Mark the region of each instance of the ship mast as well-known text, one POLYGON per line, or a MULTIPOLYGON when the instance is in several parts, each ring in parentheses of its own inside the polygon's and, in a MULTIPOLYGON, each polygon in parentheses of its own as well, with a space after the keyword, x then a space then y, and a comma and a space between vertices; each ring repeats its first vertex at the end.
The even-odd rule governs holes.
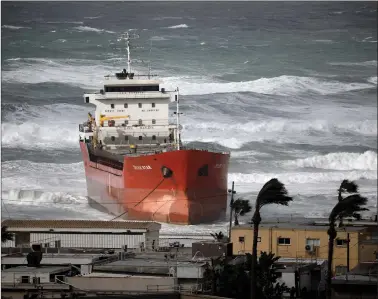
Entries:
POLYGON ((131 73, 131 59, 130 44, 130 40, 133 39, 139 38, 139 35, 137 34, 133 34, 131 35, 127 32, 120 37, 126 41, 127 61, 128 69, 127 68, 128 73, 131 73))

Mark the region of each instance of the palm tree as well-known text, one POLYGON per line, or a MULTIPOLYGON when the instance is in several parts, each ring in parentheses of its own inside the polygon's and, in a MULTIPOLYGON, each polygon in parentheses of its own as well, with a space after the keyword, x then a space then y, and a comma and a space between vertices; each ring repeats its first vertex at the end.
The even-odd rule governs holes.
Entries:
POLYGON ((233 203, 232 208, 234 211, 234 226, 239 225, 238 217, 241 216, 243 216, 248 213, 252 210, 252 208, 248 200, 244 200, 240 198, 239 198, 233 203))
POLYGON ((353 217, 356 219, 361 219, 361 214, 359 212, 369 210, 363 207, 367 202, 367 198, 360 196, 362 195, 356 194, 350 195, 346 198, 342 198, 340 190, 352 190, 352 192, 357 192, 358 187, 355 183, 344 180, 341 185, 339 189, 339 200, 332 210, 329 217, 329 228, 327 232, 329 236, 328 253, 328 260, 327 283, 327 298, 331 298, 331 288, 332 266, 333 257, 334 241, 337 235, 336 228, 336 221, 338 220, 342 226, 342 219, 345 217, 353 217), (347 185, 349 189, 344 188, 347 185))
POLYGON ((224 235, 221 231, 218 233, 210 233, 210 234, 216 241, 221 242, 223 241, 225 236, 224 235))
POLYGON ((264 185, 257 196, 255 206, 255 211, 252 220, 254 228, 253 237, 252 265, 251 268, 251 298, 254 299, 256 298, 256 290, 257 282, 256 278, 257 264, 257 245, 259 225, 261 221, 260 211, 263 206, 271 204, 276 204, 288 206, 289 202, 293 200, 292 197, 288 196, 288 193, 283 183, 281 183, 277 178, 273 178, 264 185))
POLYGON ((2 226, 1 229, 1 243, 4 243, 8 241, 12 241, 13 239, 13 233, 12 233, 7 230, 7 226, 2 226))

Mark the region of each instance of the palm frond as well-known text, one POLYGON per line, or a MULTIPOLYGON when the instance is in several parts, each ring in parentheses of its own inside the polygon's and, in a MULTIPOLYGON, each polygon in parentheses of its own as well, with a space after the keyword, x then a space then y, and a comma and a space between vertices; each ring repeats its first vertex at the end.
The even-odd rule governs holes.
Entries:
POLYGON ((243 216, 248 213, 252 210, 252 206, 251 206, 249 201, 247 200, 241 199, 243 198, 238 198, 233 204, 232 208, 233 208, 236 214, 243 216))
POLYGON ((363 197, 362 196, 358 194, 354 194, 349 196, 338 202, 332 210, 330 215, 329 218, 330 222, 334 222, 336 219, 340 219, 347 217, 353 217, 357 219, 361 219, 361 216, 359 212, 365 211, 369 210, 368 209, 364 207, 367 203, 367 198, 363 197))
POLYGON ((344 192, 351 193, 357 193, 358 191, 358 186, 355 182, 344 179, 341 184, 338 190, 339 192, 344 193, 344 192))
POLYGON ((259 209, 263 206, 269 204, 278 204, 287 206, 289 202, 293 200, 292 197, 288 196, 288 193, 283 183, 281 183, 278 179, 274 178, 273 178, 264 185, 258 194, 256 203, 257 207, 255 207, 259 209))

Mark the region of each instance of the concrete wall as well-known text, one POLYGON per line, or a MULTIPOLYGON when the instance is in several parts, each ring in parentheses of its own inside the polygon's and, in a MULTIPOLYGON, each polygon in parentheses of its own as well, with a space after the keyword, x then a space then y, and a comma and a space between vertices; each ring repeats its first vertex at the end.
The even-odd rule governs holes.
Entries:
POLYGON ((49 273, 38 273, 18 272, 20 273, 14 272, 6 272, 2 271, 1 276, 1 282, 4 283, 11 283, 20 284, 21 282, 21 278, 24 276, 29 276, 29 283, 33 283, 33 277, 39 277, 41 283, 48 283, 50 279, 49 273))
POLYGON ((204 268, 199 266, 188 266, 186 265, 182 267, 178 266, 177 269, 177 277, 180 278, 189 278, 193 279, 200 278, 198 279, 203 278, 204 268))
MULTIPOLYGON (((307 230, 299 228, 297 229, 291 229, 260 227, 259 232, 259 236, 262 241, 258 243, 258 252, 262 251, 271 252, 282 257, 304 259, 328 259, 328 240, 327 229, 325 226, 323 230, 307 230), (311 254, 305 250, 306 242, 307 239, 320 239, 320 244, 315 253, 311 254), (290 245, 282 245, 278 244, 278 237, 285 238, 290 238, 290 245)), ((232 229, 231 240, 233 243, 233 254, 238 255, 252 252, 253 231, 253 227, 235 227, 232 229), (239 241, 239 237, 244 237, 244 242, 239 241)), ((349 232, 350 242, 350 266, 352 270, 359 262, 359 250, 361 246, 355 246, 358 242, 358 238, 359 232, 349 232)), ((337 246, 335 240, 333 267, 334 270, 336 266, 345 266, 347 262, 347 258, 346 254, 347 250, 347 246, 337 246)), ((343 239, 347 238, 347 232, 337 232, 337 238, 343 239)), ((371 260, 373 260, 373 254, 372 256, 371 260)), ((363 256, 371 255, 369 254, 363 256)))
POLYGON ((167 290, 168 291, 172 291, 174 287, 174 277, 144 277, 140 276, 136 277, 132 276, 126 277, 101 277, 89 276, 87 277, 83 276, 81 277, 66 277, 66 282, 79 289, 94 291, 96 290, 101 291, 152 291, 156 290, 161 291, 167 290))

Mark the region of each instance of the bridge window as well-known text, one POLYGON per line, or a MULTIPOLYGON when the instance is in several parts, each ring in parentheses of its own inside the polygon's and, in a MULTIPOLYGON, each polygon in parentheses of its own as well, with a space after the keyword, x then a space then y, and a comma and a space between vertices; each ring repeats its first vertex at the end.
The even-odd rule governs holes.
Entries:
POLYGON ((156 120, 154 119, 152 119, 152 124, 156 124, 156 120))
POLYGON ((140 124, 138 125, 143 125, 142 119, 139 119, 138 123, 140 124))
POLYGON ((142 108, 142 103, 138 103, 138 107, 141 108, 142 108))
POLYGON ((152 135, 152 140, 156 140, 156 136, 154 135, 152 135))
POLYGON ((111 108, 114 109, 114 104, 111 104, 111 108))
POLYGON ((142 136, 139 136, 139 140, 142 140, 143 139, 142 136))
POLYGON ((155 103, 152 103, 152 108, 154 108, 155 107, 155 103))
POLYGON ((125 103, 124 106, 124 108, 128 108, 128 103, 125 103))

